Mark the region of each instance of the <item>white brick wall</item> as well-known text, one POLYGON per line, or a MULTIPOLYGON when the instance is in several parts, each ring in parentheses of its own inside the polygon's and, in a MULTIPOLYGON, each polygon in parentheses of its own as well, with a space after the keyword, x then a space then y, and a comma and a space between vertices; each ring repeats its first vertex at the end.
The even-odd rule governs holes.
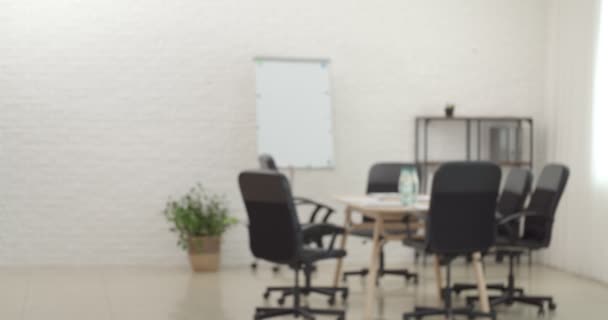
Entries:
MULTIPOLYGON (((596 136, 595 123, 606 120, 594 112, 595 108, 607 108, 594 99, 594 78, 597 70, 596 61, 606 57, 596 56, 600 41, 605 41, 607 35, 599 33, 600 19, 608 18, 601 14, 608 2, 596 0, 552 0, 550 15, 550 57, 546 117, 550 123, 549 135, 554 138, 550 140, 547 156, 550 160, 567 164, 571 171, 567 187, 556 214, 551 245, 542 255, 543 261, 549 265, 608 283, 608 250, 606 250, 606 233, 605 228, 608 224, 607 210, 608 206, 608 188, 595 167, 598 153, 605 151, 605 136, 596 136), (600 141, 604 145, 598 150, 594 144, 600 141)), ((599 83, 603 88, 606 84, 599 83)), ((600 165, 605 168, 605 162, 600 165)))
MULTIPOLYGON (((418 114, 439 113, 447 100, 457 104, 457 113, 537 115, 542 111, 544 83, 546 1, 488 0, 297 1, 272 0, 176 1, 86 1, 66 0, 46 1, 0 0, 0 264, 181 264, 186 262, 160 212, 168 195, 181 194, 198 180, 213 191, 228 194, 234 214, 245 218, 236 183, 238 171, 256 166, 253 55, 329 57, 332 61, 332 80, 336 135, 336 169, 296 173, 295 193, 327 200, 332 193, 363 192, 367 168, 376 160, 413 159, 413 117, 418 114)), ((245 227, 239 226, 226 235, 223 255, 226 266, 250 262, 245 227)), ((350 262, 365 262, 370 249, 352 240, 350 262)), ((405 250, 396 244, 390 246, 391 262, 407 257, 405 250)))

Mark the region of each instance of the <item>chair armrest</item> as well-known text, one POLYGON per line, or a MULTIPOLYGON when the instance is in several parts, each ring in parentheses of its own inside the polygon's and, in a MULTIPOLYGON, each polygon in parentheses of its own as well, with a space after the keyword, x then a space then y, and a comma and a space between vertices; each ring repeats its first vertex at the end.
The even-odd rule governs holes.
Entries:
POLYGON ((313 238, 319 238, 325 236, 331 235, 332 237, 328 248, 329 250, 333 249, 335 242, 337 236, 344 234, 344 228, 332 224, 322 223, 311 225, 302 230, 305 239, 308 235, 313 238))
POLYGON ((296 206, 303 205, 309 205, 314 207, 308 223, 315 223, 316 217, 318 213, 324 210, 326 213, 322 220, 323 223, 326 223, 331 215, 335 210, 331 207, 325 204, 312 200, 308 198, 300 197, 294 197, 294 203, 296 206))
POLYGON ((497 211, 495 213, 495 217, 496 221, 499 221, 504 218, 504 215, 501 213, 497 211))
POLYGON ((308 233, 313 233, 325 235, 336 234, 334 233, 340 234, 344 233, 344 228, 341 227, 333 224, 325 223, 321 223, 317 224, 307 225, 303 230, 303 232, 308 233))
POLYGON ((523 211, 521 212, 515 213, 505 217, 499 218, 497 222, 497 226, 501 226, 501 227, 505 228, 509 235, 509 239, 512 243, 519 239, 519 230, 514 230, 513 226, 509 223, 524 217, 541 217, 547 219, 547 217, 534 211, 523 211))
POLYGON ((314 205, 318 204, 318 203, 308 198, 295 196, 293 198, 296 205, 305 204, 314 204, 314 205))
POLYGON ((497 221, 497 225, 503 225, 515 220, 519 219, 522 217, 527 217, 531 216, 547 218, 546 216, 541 214, 534 211, 522 211, 502 218, 497 221))

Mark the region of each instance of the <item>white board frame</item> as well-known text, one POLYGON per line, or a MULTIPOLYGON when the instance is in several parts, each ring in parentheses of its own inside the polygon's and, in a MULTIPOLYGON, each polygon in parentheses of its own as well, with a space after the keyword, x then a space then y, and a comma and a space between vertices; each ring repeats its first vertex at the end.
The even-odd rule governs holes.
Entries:
POLYGON ((257 139, 258 154, 266 153, 272 155, 280 168, 298 168, 321 169, 333 168, 335 164, 334 157, 334 112, 332 103, 331 86, 330 60, 322 58, 301 58, 267 57, 254 57, 256 80, 256 105, 257 139), (306 81, 299 85, 290 86, 290 76, 297 77, 306 81), (318 72, 315 67, 319 68, 318 72))

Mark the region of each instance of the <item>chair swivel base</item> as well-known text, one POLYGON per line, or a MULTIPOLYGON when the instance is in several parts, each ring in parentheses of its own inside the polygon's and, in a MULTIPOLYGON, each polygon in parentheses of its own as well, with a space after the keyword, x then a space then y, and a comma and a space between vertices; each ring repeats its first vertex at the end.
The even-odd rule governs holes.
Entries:
POLYGON ((429 307, 415 307, 414 311, 403 314, 403 319, 406 320, 414 319, 418 320, 428 316, 442 316, 446 319, 452 320, 456 316, 465 316, 470 319, 479 318, 488 318, 494 320, 496 319, 496 315, 493 311, 485 312, 475 310, 472 305, 462 308, 454 308, 452 302, 451 269, 451 265, 450 263, 453 257, 448 257, 445 262, 446 270, 446 288, 442 289, 441 293, 443 302, 443 307, 439 308, 429 307))
MULTIPOLYGON (((548 296, 531 296, 525 295, 521 289, 515 287, 514 266, 514 260, 518 252, 507 252, 509 259, 509 272, 507 284, 501 296, 494 296, 490 297, 490 303, 492 307, 504 304, 509 306, 515 303, 520 303, 538 307, 539 314, 544 314, 545 310, 544 306, 547 304, 549 310, 553 311, 557 307, 552 297, 548 296)), ((466 299, 468 305, 471 306, 478 300, 478 296, 473 296, 466 299)))
POLYGON ((281 292, 282 296, 279 300, 279 304, 283 305, 287 296, 293 296, 293 306, 285 308, 272 308, 264 307, 256 308, 254 320, 265 319, 287 315, 291 315, 295 317, 302 317, 308 320, 315 319, 314 315, 319 315, 336 316, 338 320, 345 320, 345 313, 343 310, 323 309, 314 309, 300 304, 301 296, 306 296, 312 293, 318 293, 324 295, 329 296, 329 303, 333 305, 335 302, 335 295, 341 292, 343 300, 347 298, 349 293, 348 288, 334 287, 313 287, 311 284, 311 265, 304 266, 305 284, 302 288, 299 283, 300 268, 295 268, 295 285, 288 287, 268 287, 263 297, 268 298, 271 292, 276 291, 281 292))
MULTIPOLYGON (((507 291, 511 291, 519 295, 525 294, 523 288, 510 287, 507 285, 500 283, 495 284, 488 284, 487 287, 488 290, 500 291, 504 295, 507 291)), ((464 291, 477 290, 478 288, 476 284, 468 283, 457 283, 452 286, 452 291, 454 291, 457 295, 464 291)), ((510 259, 513 259, 519 263, 519 259, 521 255, 521 252, 505 251, 498 251, 494 253, 498 261, 498 259, 502 262, 503 258, 506 256, 510 257, 510 259)), ((514 261, 510 261, 511 264, 514 261)))
MULTIPOLYGON (((258 267, 258 265, 257 261, 255 261, 250 264, 250 268, 252 271, 256 271, 258 267)), ((273 265, 272 268, 273 273, 279 273, 279 272, 281 269, 279 265, 273 265)), ((316 272, 317 270, 317 269, 316 265, 312 265, 312 272, 316 272)))
POLYGON ((489 318, 495 320, 497 315, 493 312, 487 313, 479 311, 474 310, 471 308, 459 308, 449 309, 441 308, 419 307, 415 307, 414 312, 407 313, 403 314, 403 319, 406 320, 414 319, 418 320, 428 316, 443 316, 447 319, 453 319, 454 316, 465 316, 470 319, 475 318, 489 318))
MULTIPOLYGON (((349 289, 344 287, 324 287, 312 286, 310 287, 300 288, 299 290, 300 294, 307 296, 312 293, 321 294, 329 297, 328 304, 333 306, 336 300, 335 296, 339 293, 343 301, 347 300, 349 293, 349 289)), ((264 295, 264 299, 268 299, 271 293, 277 291, 282 293, 280 298, 277 300, 278 304, 282 306, 285 302, 285 299, 289 296, 293 296, 296 292, 293 287, 268 287, 264 295)))
MULTIPOLYGON (((379 269, 377 275, 378 279, 386 275, 393 275, 400 276, 404 277, 406 281, 413 279, 414 284, 418 283, 418 274, 410 271, 406 269, 379 269)), ((364 277, 369 274, 369 269, 365 268, 358 271, 348 271, 343 273, 342 280, 344 282, 346 282, 349 276, 359 276, 364 277)))
POLYGON ((267 319, 275 317, 290 315, 297 317, 302 317, 307 320, 311 320, 315 319, 315 315, 336 316, 338 320, 345 320, 345 312, 341 310, 315 309, 304 307, 292 308, 256 308, 254 319, 255 320, 267 319))
MULTIPOLYGON (((418 282, 418 274, 410 271, 406 269, 386 269, 384 249, 381 249, 380 254, 380 258, 377 275, 376 284, 378 284, 380 278, 386 275, 393 275, 400 276, 404 277, 406 281, 413 279, 415 284, 419 283, 418 282)), ((357 275, 363 277, 369 275, 369 269, 365 268, 358 271, 348 271, 343 273, 342 280, 344 282, 346 282, 349 276, 357 275)))
MULTIPOLYGON (((535 296, 517 295, 507 294, 500 296, 493 296, 489 297, 490 303, 492 307, 500 305, 505 305, 510 306, 516 303, 520 303, 537 307, 539 315, 543 315, 545 312, 545 303, 550 311, 554 311, 557 307, 554 301, 553 297, 547 296, 535 296)), ((477 299, 478 301, 478 297, 467 297, 467 305, 472 306, 477 299)))
MULTIPOLYGON (((452 291, 458 295, 463 291, 476 290, 479 288, 476 284, 454 284, 452 287, 452 291)), ((510 290, 507 285, 501 284, 489 284, 486 286, 488 290, 499 291, 502 293, 506 292, 506 291, 510 290)), ((519 295, 523 295, 524 293, 524 289, 522 288, 514 288, 514 293, 518 294, 519 295)))

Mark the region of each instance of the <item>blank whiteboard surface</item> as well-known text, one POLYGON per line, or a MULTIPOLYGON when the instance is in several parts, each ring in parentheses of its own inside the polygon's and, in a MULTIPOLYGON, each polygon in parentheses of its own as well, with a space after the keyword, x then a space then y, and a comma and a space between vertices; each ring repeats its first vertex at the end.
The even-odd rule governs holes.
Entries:
POLYGON ((257 141, 259 154, 267 153, 273 156, 280 167, 313 168, 324 168, 333 166, 333 143, 332 114, 328 65, 328 60, 295 60, 264 58, 255 59, 257 101, 257 141))

